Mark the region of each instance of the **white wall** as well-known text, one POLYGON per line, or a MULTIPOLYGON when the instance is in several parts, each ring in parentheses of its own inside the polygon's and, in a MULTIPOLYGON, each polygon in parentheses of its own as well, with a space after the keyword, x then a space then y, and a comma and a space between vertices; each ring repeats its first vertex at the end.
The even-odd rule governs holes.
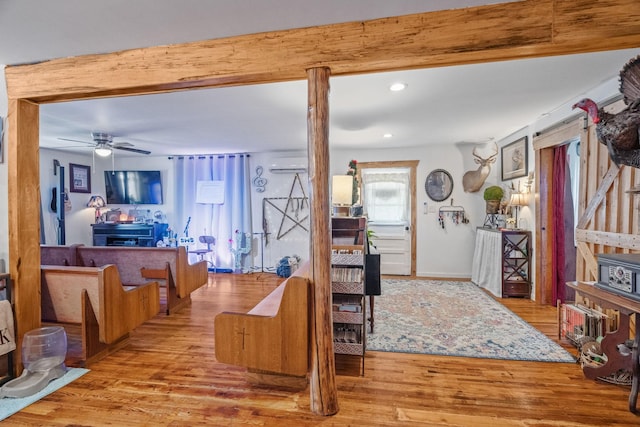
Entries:
MULTIPOLYGON (((119 157, 116 151, 113 165, 110 158, 91 157, 90 151, 88 155, 75 154, 40 148, 40 177, 43 223, 45 234, 45 243, 50 244, 57 244, 57 215, 51 210, 52 190, 57 184, 59 177, 54 174, 54 159, 58 160, 61 166, 65 168, 65 188, 69 189, 70 175, 69 162, 91 167, 91 193, 80 193, 68 192, 72 207, 70 211, 65 213, 66 244, 81 243, 92 246, 92 233, 91 226, 95 219, 95 209, 86 206, 91 195, 100 195, 106 200, 104 180, 104 171, 113 169, 118 170, 160 170, 163 183, 163 205, 136 205, 136 209, 149 209, 152 213, 160 209, 167 215, 167 219, 171 227, 177 230, 183 230, 184 224, 173 224, 173 211, 175 193, 172 163, 166 156, 150 156, 130 158, 119 157)), ((120 207, 124 213, 135 207, 131 205, 108 205, 101 212, 120 207)))
MULTIPOLYGON (((69 177, 69 163, 91 166, 91 193, 69 193, 72 209, 66 215, 66 244, 77 243, 92 244, 91 225, 94 221, 94 209, 86 207, 90 195, 95 194, 105 197, 104 171, 114 170, 161 170, 163 185, 163 205, 138 205, 135 209, 161 210, 166 216, 169 224, 180 236, 186 224, 175 224, 175 196, 180 190, 175 187, 175 177, 173 161, 164 156, 152 156, 119 158, 117 150, 113 166, 110 158, 105 159, 97 157, 93 159, 91 155, 71 155, 56 150, 40 149, 41 189, 43 204, 43 220, 47 244, 57 244, 56 226, 57 222, 56 215, 50 208, 52 188, 57 184, 57 176, 53 176, 53 159, 57 159, 65 169, 65 181, 68 189, 69 177)), ((281 230, 280 223, 283 215, 271 206, 265 208, 267 231, 270 235, 261 242, 260 234, 263 230, 263 198, 288 197, 293 183, 295 174, 274 174, 269 171, 269 166, 280 158, 293 156, 306 158, 306 152, 293 152, 289 153, 255 153, 250 156, 251 180, 256 177, 256 166, 263 166, 263 177, 268 181, 263 193, 257 192, 255 185, 251 186, 253 223, 252 262, 255 270, 274 271, 279 260, 285 256, 298 255, 303 260, 307 260, 309 251, 309 232, 297 226, 288 231, 294 224, 290 219, 286 219, 281 230), (277 238, 279 230, 284 236, 277 238)), ((308 175, 303 173, 295 187, 292 196, 308 195, 308 175)), ((302 224, 309 230, 309 220, 302 219, 310 214, 307 206, 299 210, 298 215, 302 224)), ((124 213, 134 207, 130 205, 107 205, 102 212, 114 208, 121 208, 124 213)), ((274 204, 284 210, 286 206, 286 200, 273 200, 274 204)), ((218 236, 218 244, 226 244, 229 236, 218 236)), ((288 214, 295 219, 295 212, 290 206, 288 214)), ((193 229, 189 235, 197 235, 193 229)))
MULTIPOLYGON (((416 275, 421 276, 458 277, 470 277, 475 238, 475 228, 484 224, 485 216, 485 207, 482 191, 474 193, 465 193, 462 186, 462 177, 465 172, 477 168, 470 153, 476 145, 448 145, 442 144, 425 147, 393 148, 381 150, 331 150, 331 174, 343 174, 347 172, 349 160, 354 159, 359 162, 405 160, 419 160, 417 171, 417 194, 416 207, 417 211, 416 232, 416 275), (427 197, 424 185, 427 176, 433 169, 446 169, 452 176, 454 183, 451 197, 443 202, 435 202, 427 197), (454 224, 446 219, 444 229, 438 224, 438 211, 440 207, 451 205, 451 199, 456 206, 463 206, 467 216, 471 221, 467 224, 454 224)), ((485 186, 498 184, 495 165, 486 181, 485 186)), ((480 144, 478 148, 481 153, 490 152, 490 145, 480 144)))
POLYGON ((250 160, 252 182, 257 175, 256 168, 260 166, 264 169, 261 177, 267 180, 264 192, 258 192, 256 186, 252 184, 251 188, 253 227, 254 233, 252 255, 254 269, 258 271, 273 271, 282 257, 296 255, 300 257, 302 262, 309 259, 310 223, 308 218, 304 219, 310 212, 308 204, 304 206, 290 205, 287 213, 290 217, 283 220, 284 214, 277 209, 285 210, 289 193, 293 197, 309 196, 308 173, 299 174, 300 182, 295 182, 295 174, 274 174, 269 171, 269 166, 277 162, 284 163, 286 158, 300 158, 307 159, 307 151, 286 152, 275 152, 251 153, 250 160), (263 212, 263 201, 267 197, 276 207, 266 204, 263 212), (296 210, 298 215, 297 221, 307 229, 305 230, 294 222, 291 218, 296 218, 296 210), (262 236, 257 233, 263 233, 263 222, 266 229, 267 237, 262 236))

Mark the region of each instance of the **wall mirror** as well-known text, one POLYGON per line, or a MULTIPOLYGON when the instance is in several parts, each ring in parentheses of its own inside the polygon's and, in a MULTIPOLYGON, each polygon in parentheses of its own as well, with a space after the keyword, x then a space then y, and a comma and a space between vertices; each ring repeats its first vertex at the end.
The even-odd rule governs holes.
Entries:
POLYGON ((450 173, 443 169, 436 169, 431 172, 428 175, 425 182, 425 190, 429 198, 437 202, 444 201, 451 195, 453 188, 453 181, 450 173))

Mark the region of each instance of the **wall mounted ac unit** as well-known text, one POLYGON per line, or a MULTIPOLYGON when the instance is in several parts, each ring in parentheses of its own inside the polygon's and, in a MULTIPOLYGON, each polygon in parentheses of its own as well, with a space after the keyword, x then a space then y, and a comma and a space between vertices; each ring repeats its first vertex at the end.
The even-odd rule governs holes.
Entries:
POLYGON ((272 173, 280 174, 280 173, 284 174, 307 173, 307 159, 303 157, 282 157, 284 158, 275 159, 269 167, 269 171, 272 173))

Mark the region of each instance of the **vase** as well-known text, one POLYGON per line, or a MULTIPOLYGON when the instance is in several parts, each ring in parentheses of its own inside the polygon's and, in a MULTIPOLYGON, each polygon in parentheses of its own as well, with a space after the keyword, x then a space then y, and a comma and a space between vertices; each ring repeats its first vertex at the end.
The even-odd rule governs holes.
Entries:
POLYGON ((500 204, 500 200, 487 200, 486 203, 486 213, 489 214, 496 214, 499 212, 500 204))

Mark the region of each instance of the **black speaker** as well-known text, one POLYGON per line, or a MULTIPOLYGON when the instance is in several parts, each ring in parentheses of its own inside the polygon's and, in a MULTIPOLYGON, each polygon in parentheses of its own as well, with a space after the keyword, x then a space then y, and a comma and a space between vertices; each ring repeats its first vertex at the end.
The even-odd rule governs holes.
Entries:
POLYGON ((365 254, 365 295, 381 295, 380 265, 380 254, 365 254))

